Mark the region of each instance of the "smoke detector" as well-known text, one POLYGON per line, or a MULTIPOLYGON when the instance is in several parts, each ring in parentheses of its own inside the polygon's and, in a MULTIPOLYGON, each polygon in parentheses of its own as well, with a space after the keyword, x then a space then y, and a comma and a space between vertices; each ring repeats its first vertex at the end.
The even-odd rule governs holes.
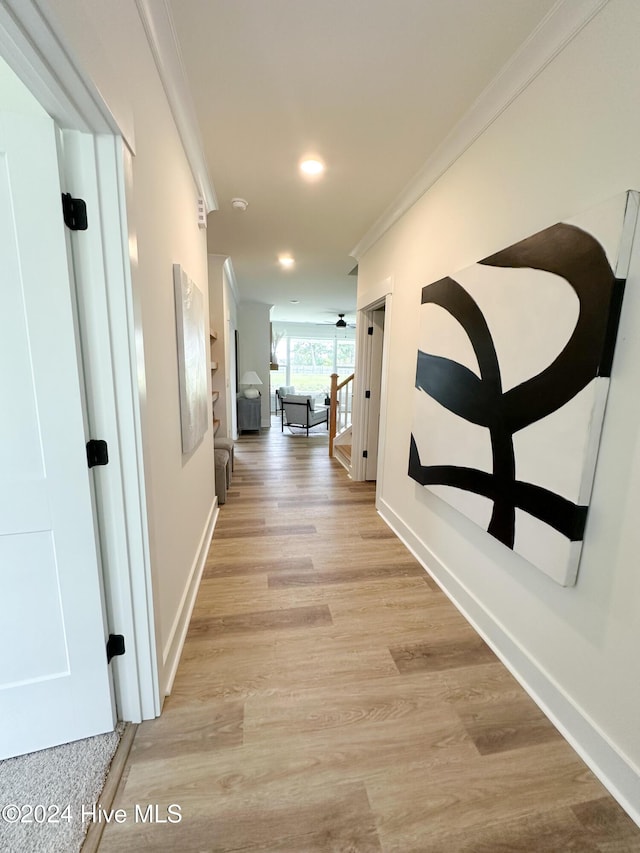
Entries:
POLYGON ((248 208, 248 203, 245 199, 241 198, 232 198, 231 203, 232 207, 236 210, 244 211, 248 208))

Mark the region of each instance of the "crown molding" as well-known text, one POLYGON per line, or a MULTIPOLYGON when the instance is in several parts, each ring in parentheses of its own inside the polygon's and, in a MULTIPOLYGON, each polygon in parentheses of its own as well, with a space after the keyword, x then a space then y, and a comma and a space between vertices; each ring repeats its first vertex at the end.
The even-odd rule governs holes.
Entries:
POLYGON ((401 193, 376 221, 349 254, 359 260, 380 238, 465 152, 575 37, 607 4, 610 0, 559 0, 463 116, 401 193))
POLYGON ((167 0, 136 0, 136 5, 183 145, 195 182, 204 201, 207 213, 219 209, 213 185, 209 176, 200 131, 173 21, 167 0))

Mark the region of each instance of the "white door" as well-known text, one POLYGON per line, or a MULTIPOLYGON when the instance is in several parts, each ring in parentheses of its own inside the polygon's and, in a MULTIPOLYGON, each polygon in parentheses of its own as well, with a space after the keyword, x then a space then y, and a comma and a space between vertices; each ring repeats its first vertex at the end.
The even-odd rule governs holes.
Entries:
POLYGON ((114 719, 109 672, 106 657, 99 572, 86 451, 78 363, 53 122, 49 120, 0 113, 0 759, 114 729, 114 719))
POLYGON ((365 480, 376 480, 377 472, 378 444, 380 412, 384 327, 385 310, 383 308, 372 311, 371 316, 371 325, 373 329, 370 344, 369 380, 368 387, 370 394, 368 401, 366 448, 367 452, 365 480))

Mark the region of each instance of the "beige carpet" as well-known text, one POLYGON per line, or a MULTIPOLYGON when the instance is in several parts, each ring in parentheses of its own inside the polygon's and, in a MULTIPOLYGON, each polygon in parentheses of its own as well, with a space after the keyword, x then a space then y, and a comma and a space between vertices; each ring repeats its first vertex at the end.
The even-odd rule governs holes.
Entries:
POLYGON ((18 757, 0 761, 0 852, 9 853, 77 853, 81 848, 90 820, 91 806, 96 803, 102 790, 110 764, 119 742, 124 726, 120 724, 116 731, 18 757))

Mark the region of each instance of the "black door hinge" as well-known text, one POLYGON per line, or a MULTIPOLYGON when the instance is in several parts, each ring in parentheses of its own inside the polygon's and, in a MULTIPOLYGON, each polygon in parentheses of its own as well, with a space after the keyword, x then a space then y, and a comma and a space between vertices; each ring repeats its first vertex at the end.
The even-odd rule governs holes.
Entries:
POLYGON ((110 634, 106 646, 107 662, 109 663, 114 656, 121 656, 125 654, 125 641, 123 635, 110 634))
POLYGON ((374 327, 372 325, 370 328, 369 326, 367 331, 369 336, 373 335, 374 331, 374 327))
POLYGON ((82 231, 87 230, 88 225, 87 220, 86 204, 84 200, 80 198, 74 198, 68 193, 62 193, 62 200, 63 216, 65 224, 70 230, 77 231, 82 231))
POLYGON ((362 457, 364 458, 368 458, 368 452, 366 449, 364 452, 363 450, 362 457))
POLYGON ((370 390, 366 390, 365 393, 365 398, 370 400, 371 392, 370 390))
POLYGON ((106 441, 91 439, 86 445, 88 467, 101 466, 107 465, 109 461, 108 454, 108 446, 106 441))

